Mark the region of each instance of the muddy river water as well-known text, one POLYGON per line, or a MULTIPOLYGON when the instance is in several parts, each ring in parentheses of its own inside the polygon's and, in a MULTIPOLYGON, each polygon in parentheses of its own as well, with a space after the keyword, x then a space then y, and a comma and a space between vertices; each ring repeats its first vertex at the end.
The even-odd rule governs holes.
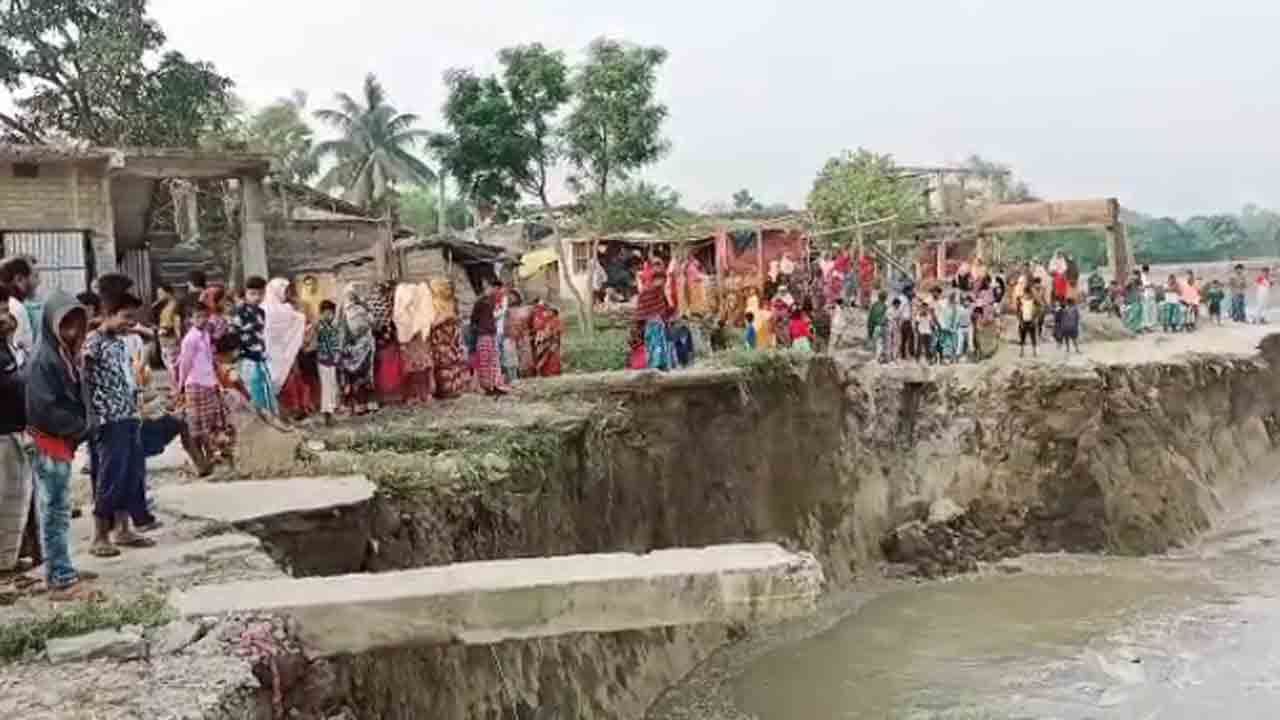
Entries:
POLYGON ((719 717, 793 720, 910 718, 1223 719, 1280 717, 1280 491, 1260 499, 1191 546, 1162 557, 1140 559, 1069 556, 1033 556, 957 580, 895 588, 872 596, 819 631, 750 649, 749 657, 719 658, 689 684, 698 689, 680 700, 689 712, 658 713, 658 717, 719 717))

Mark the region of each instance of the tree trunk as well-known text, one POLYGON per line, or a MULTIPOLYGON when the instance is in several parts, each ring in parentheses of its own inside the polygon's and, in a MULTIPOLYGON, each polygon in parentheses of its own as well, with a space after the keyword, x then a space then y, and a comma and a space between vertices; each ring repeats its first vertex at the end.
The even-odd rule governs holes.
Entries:
MULTIPOLYGON (((593 312, 593 306, 590 300, 592 296, 589 291, 587 300, 585 302, 581 292, 573 281, 573 266, 567 262, 558 224, 551 215, 551 207, 544 196, 543 201, 544 210, 552 231, 551 240, 556 253, 559 270, 577 305, 577 312, 581 327, 588 336, 594 335, 593 312)), ((590 289, 591 282, 589 273, 588 285, 590 289)))

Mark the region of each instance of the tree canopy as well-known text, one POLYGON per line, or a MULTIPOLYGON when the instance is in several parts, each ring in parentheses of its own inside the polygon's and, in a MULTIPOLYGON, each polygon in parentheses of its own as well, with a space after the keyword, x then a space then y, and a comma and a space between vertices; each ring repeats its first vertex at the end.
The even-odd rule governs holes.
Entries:
POLYGON ((595 233, 606 234, 633 231, 656 232, 668 229, 691 218, 692 214, 680 207, 680 193, 669 187, 638 181, 611 190, 607 198, 591 197, 587 202, 585 215, 589 226, 595 233))
POLYGON ((384 88, 373 73, 366 76, 360 101, 345 93, 338 93, 335 97, 337 108, 316 110, 315 118, 339 131, 339 138, 319 143, 315 148, 318 158, 331 160, 333 164, 320 180, 321 189, 342 188, 345 200, 368 207, 385 199, 398 184, 421 184, 433 182, 436 174, 412 151, 429 137, 427 131, 415 128, 419 121, 418 115, 398 112, 390 103, 384 88))
POLYGON ((548 175, 562 155, 555 118, 570 96, 568 70, 562 53, 535 44, 505 48, 498 53, 503 75, 482 77, 467 69, 452 69, 444 75, 449 94, 443 110, 449 131, 433 136, 431 144, 452 176, 458 181, 465 194, 478 204, 488 204, 500 212, 513 210, 522 193, 537 199, 548 207, 548 175))
POLYGON ((896 216, 895 224, 908 227, 923 218, 924 208, 919 190, 914 183, 899 174, 892 156, 861 149, 829 159, 817 176, 808 199, 808 206, 821 229, 832 229, 896 216))
POLYGON ((0 0, 0 81, 12 94, 17 113, 0 113, 0 124, 10 138, 34 143, 62 136, 86 140, 101 145, 196 145, 206 132, 219 130, 233 115, 232 82, 208 63, 190 60, 178 51, 164 50, 165 35, 155 20, 146 15, 146 0, 0 0))
POLYGON ((306 93, 297 90, 289 97, 279 99, 254 113, 247 121, 245 131, 247 142, 252 149, 272 155, 275 161, 274 172, 287 182, 306 183, 317 174, 319 162, 313 147, 313 131, 306 121, 305 116, 308 99, 306 93))
POLYGON ((656 98, 657 74, 668 55, 662 47, 641 47, 606 38, 599 38, 588 48, 586 60, 576 71, 572 80, 574 103, 564 127, 567 156, 575 171, 574 182, 580 189, 593 191, 601 198, 609 198, 610 182, 627 180, 634 171, 661 158, 670 148, 661 131, 669 109, 656 98))

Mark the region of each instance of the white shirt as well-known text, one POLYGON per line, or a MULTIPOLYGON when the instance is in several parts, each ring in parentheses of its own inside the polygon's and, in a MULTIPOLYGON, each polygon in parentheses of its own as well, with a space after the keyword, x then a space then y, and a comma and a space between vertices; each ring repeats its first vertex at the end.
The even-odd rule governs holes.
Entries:
POLYGON ((8 311, 14 318, 16 322, 16 329, 11 339, 11 343, 17 349, 17 358, 20 365, 24 364, 30 357, 34 347, 35 336, 29 320, 27 311, 23 303, 16 298, 10 297, 8 301, 8 311))

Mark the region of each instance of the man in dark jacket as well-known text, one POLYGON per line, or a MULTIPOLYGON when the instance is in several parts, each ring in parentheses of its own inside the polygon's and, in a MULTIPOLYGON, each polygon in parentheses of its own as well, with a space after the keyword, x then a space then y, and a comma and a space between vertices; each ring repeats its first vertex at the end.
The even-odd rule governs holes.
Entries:
POLYGON ((46 559, 46 580, 53 600, 80 598, 80 583, 88 574, 78 572, 72 563, 70 542, 71 496, 71 464, 77 447, 85 438, 89 429, 81 382, 78 355, 87 330, 88 318, 87 311, 66 293, 56 292, 45 302, 40 338, 34 358, 29 364, 26 402, 28 430, 36 446, 34 466, 39 498, 42 537, 46 559))

